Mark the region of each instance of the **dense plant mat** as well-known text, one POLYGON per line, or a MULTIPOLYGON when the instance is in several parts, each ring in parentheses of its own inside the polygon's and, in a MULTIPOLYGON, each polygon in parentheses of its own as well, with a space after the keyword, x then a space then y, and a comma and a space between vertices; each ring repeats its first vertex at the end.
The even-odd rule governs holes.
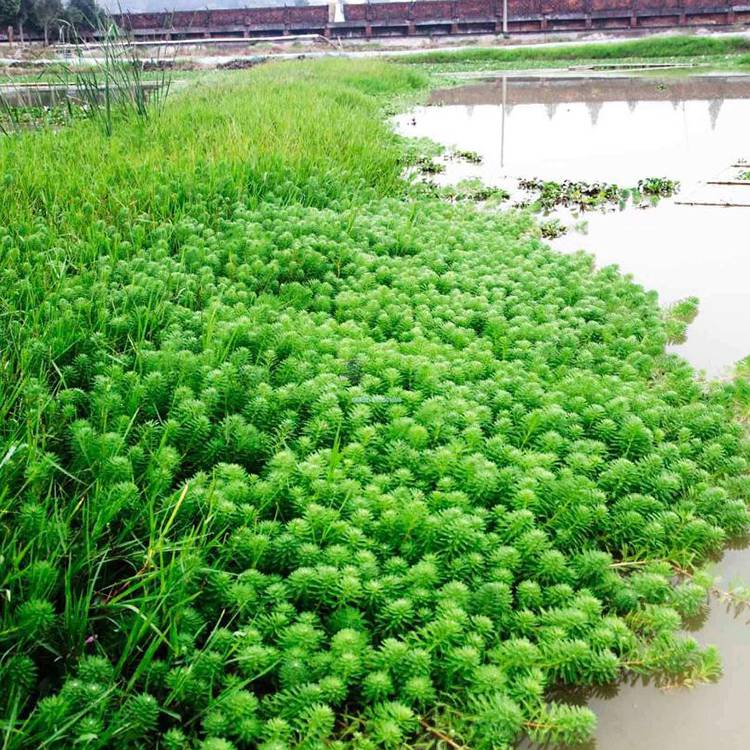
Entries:
MULTIPOLYGON (((543 244, 527 216, 493 214, 419 195, 387 197, 389 182, 357 174, 321 136, 315 163, 308 143, 283 144, 262 192, 249 178, 260 147, 247 144, 247 160, 212 165, 212 182, 175 203, 157 196, 151 215, 143 208, 160 173, 134 169, 132 185, 114 179, 108 199, 85 220, 14 202, 18 223, 0 229, 3 343, 0 682, 3 744, 9 748, 390 748, 435 742, 488 750, 509 747, 525 732, 541 742, 588 739, 596 723, 590 711, 549 700, 551 687, 610 683, 631 671, 676 680, 716 676, 717 654, 678 634, 681 622, 704 608, 710 581, 696 567, 747 525, 747 442, 733 415, 733 386, 705 386, 665 345, 680 321, 661 312, 655 296, 612 268, 596 270, 587 255, 558 255, 543 244), (321 206, 305 198, 321 174, 299 165, 331 164, 321 206)), ((318 77, 330 87, 328 107, 345 106, 358 127, 377 107, 361 82, 390 69, 346 63, 362 76, 355 96, 341 66, 301 66, 249 74, 246 128, 252 128, 253 87, 273 81, 285 102, 297 76, 318 77)), ((210 114, 219 133, 244 123, 229 105, 210 114)), ((174 191, 193 182, 195 172, 173 157, 174 191)), ((195 120, 195 138, 212 154, 211 127, 195 120)), ((399 155, 386 150, 371 157, 395 171, 399 155)), ((59 196, 71 186, 49 184, 42 194, 59 196)), ((148 129, 136 160, 148 162, 148 129)), ((369 135, 388 141, 379 121, 369 135)))

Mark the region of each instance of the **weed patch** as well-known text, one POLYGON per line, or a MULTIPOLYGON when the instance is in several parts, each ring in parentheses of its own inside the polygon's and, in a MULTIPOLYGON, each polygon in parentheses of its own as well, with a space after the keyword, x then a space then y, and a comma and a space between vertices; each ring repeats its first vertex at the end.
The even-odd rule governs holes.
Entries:
POLYGON ((645 199, 655 202, 664 197, 670 197, 679 190, 679 182, 665 178, 648 178, 640 180, 636 188, 624 188, 612 183, 565 180, 561 182, 532 178, 519 180, 519 189, 532 194, 532 198, 524 203, 531 206, 536 211, 548 212, 557 207, 571 207, 579 211, 584 211, 613 206, 623 207, 629 200, 638 205, 645 199))

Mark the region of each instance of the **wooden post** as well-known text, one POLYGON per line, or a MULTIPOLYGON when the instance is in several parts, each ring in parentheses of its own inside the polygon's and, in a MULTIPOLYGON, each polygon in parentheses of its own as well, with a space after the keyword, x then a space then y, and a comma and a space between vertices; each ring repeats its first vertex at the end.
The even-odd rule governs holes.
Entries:
POLYGON ((14 30, 12 25, 7 26, 7 34, 9 47, 12 49, 13 45, 14 37, 13 39, 14 30))

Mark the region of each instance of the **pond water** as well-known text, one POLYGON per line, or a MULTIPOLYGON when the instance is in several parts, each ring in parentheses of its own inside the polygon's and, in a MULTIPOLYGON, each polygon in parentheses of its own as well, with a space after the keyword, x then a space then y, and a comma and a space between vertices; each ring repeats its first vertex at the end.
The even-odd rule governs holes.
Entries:
MULTIPOLYGON (((736 361, 750 354, 750 207, 684 206, 677 201, 719 196, 717 202, 750 202, 750 185, 700 187, 701 182, 725 174, 728 166, 750 156, 750 76, 662 76, 632 76, 518 75, 435 91, 429 104, 396 118, 400 133, 430 138, 447 146, 477 152, 483 159, 479 165, 443 158, 446 170, 435 179, 446 184, 472 177, 514 190, 520 177, 616 182, 626 188, 649 176, 681 180, 682 188, 676 200, 663 200, 656 207, 585 213, 587 233, 572 231, 551 244, 564 252, 584 249, 594 254, 598 265, 617 264, 640 284, 658 291, 663 305, 693 294, 701 299, 700 313, 689 329, 687 343, 673 347, 709 376, 725 375, 736 361)), ((584 698, 600 719, 593 748, 600 750, 746 750, 750 745, 750 633, 749 612, 736 613, 715 600, 705 620, 696 624, 694 635, 701 643, 719 646, 725 671, 719 681, 689 689, 664 690, 641 681, 623 684, 584 698)), ((750 552, 743 545, 727 551, 714 567, 722 589, 737 580, 750 581, 750 552)))
MULTIPOLYGON (((45 84, 0 84, 0 111, 5 107, 50 107, 64 103, 69 100, 73 102, 87 102, 88 96, 74 86, 45 84)), ((145 91, 150 92, 158 87, 158 83, 144 82, 142 86, 145 91)), ((114 86, 109 95, 115 98, 124 95, 123 91, 114 86)), ((98 97, 102 101, 105 97, 105 90, 100 86, 98 97)))
POLYGON ((629 208, 621 212, 589 212, 584 215, 586 233, 572 232, 552 243, 561 251, 587 250, 595 255, 599 265, 617 264, 642 284, 658 291, 663 305, 694 294, 701 299, 700 312, 685 343, 673 348, 710 376, 725 375, 736 361, 750 354, 750 185, 717 187, 710 191, 697 187, 701 181, 723 177, 730 165, 750 156, 750 76, 682 76, 593 75, 583 76, 516 75, 436 91, 428 105, 396 118, 399 131, 408 135, 426 137, 451 147, 477 152, 483 159, 478 165, 445 158, 445 172, 436 178, 445 184, 476 176, 486 183, 515 189, 519 177, 613 182, 631 188, 644 177, 667 177, 682 182, 677 200, 704 200, 707 193, 718 202, 746 202, 747 207, 687 206, 668 199, 651 209, 629 208))

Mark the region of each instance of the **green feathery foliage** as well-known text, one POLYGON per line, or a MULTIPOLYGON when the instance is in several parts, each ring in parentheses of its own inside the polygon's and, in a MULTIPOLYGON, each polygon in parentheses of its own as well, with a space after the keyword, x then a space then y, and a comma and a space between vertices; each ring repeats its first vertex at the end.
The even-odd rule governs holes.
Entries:
MULTIPOLYGON (((74 186, 45 184, 35 205, 24 167, 2 178, 15 189, 0 219, 2 364, 0 694, 5 748, 316 749, 403 747, 421 735, 446 736, 478 750, 508 748, 524 733, 541 742, 575 742, 591 736, 595 719, 588 710, 548 701, 548 690, 559 684, 592 685, 614 682, 626 671, 685 678, 716 676, 717 655, 677 632, 705 604, 710 578, 675 580, 748 526, 748 442, 733 415, 733 387, 701 384, 685 361, 664 351, 670 331, 655 297, 612 268, 595 270, 587 255, 559 255, 540 242, 528 216, 495 214, 395 192, 401 156, 374 115, 387 82, 414 81, 383 65, 281 66, 250 75, 245 104, 229 103, 222 92, 203 123, 183 101, 146 126, 131 184, 120 174, 101 208, 89 201, 77 217, 62 199, 74 186), (386 172, 360 171, 325 133, 329 121, 287 123, 284 145, 248 144, 248 159, 219 161, 216 136, 254 123, 253 105, 273 81, 283 102, 310 79, 346 128, 366 127, 370 141, 391 143, 373 158, 386 172), (148 171, 171 117, 213 156, 200 191, 190 154, 181 162, 171 142, 163 171, 148 171)), ((35 134, 0 147, 8 151, 52 143, 35 134)), ((84 123, 54 137, 64 144, 94 131, 84 123)), ((124 147, 116 131, 102 149, 124 147)), ((86 186, 87 202, 102 186, 86 186)))

